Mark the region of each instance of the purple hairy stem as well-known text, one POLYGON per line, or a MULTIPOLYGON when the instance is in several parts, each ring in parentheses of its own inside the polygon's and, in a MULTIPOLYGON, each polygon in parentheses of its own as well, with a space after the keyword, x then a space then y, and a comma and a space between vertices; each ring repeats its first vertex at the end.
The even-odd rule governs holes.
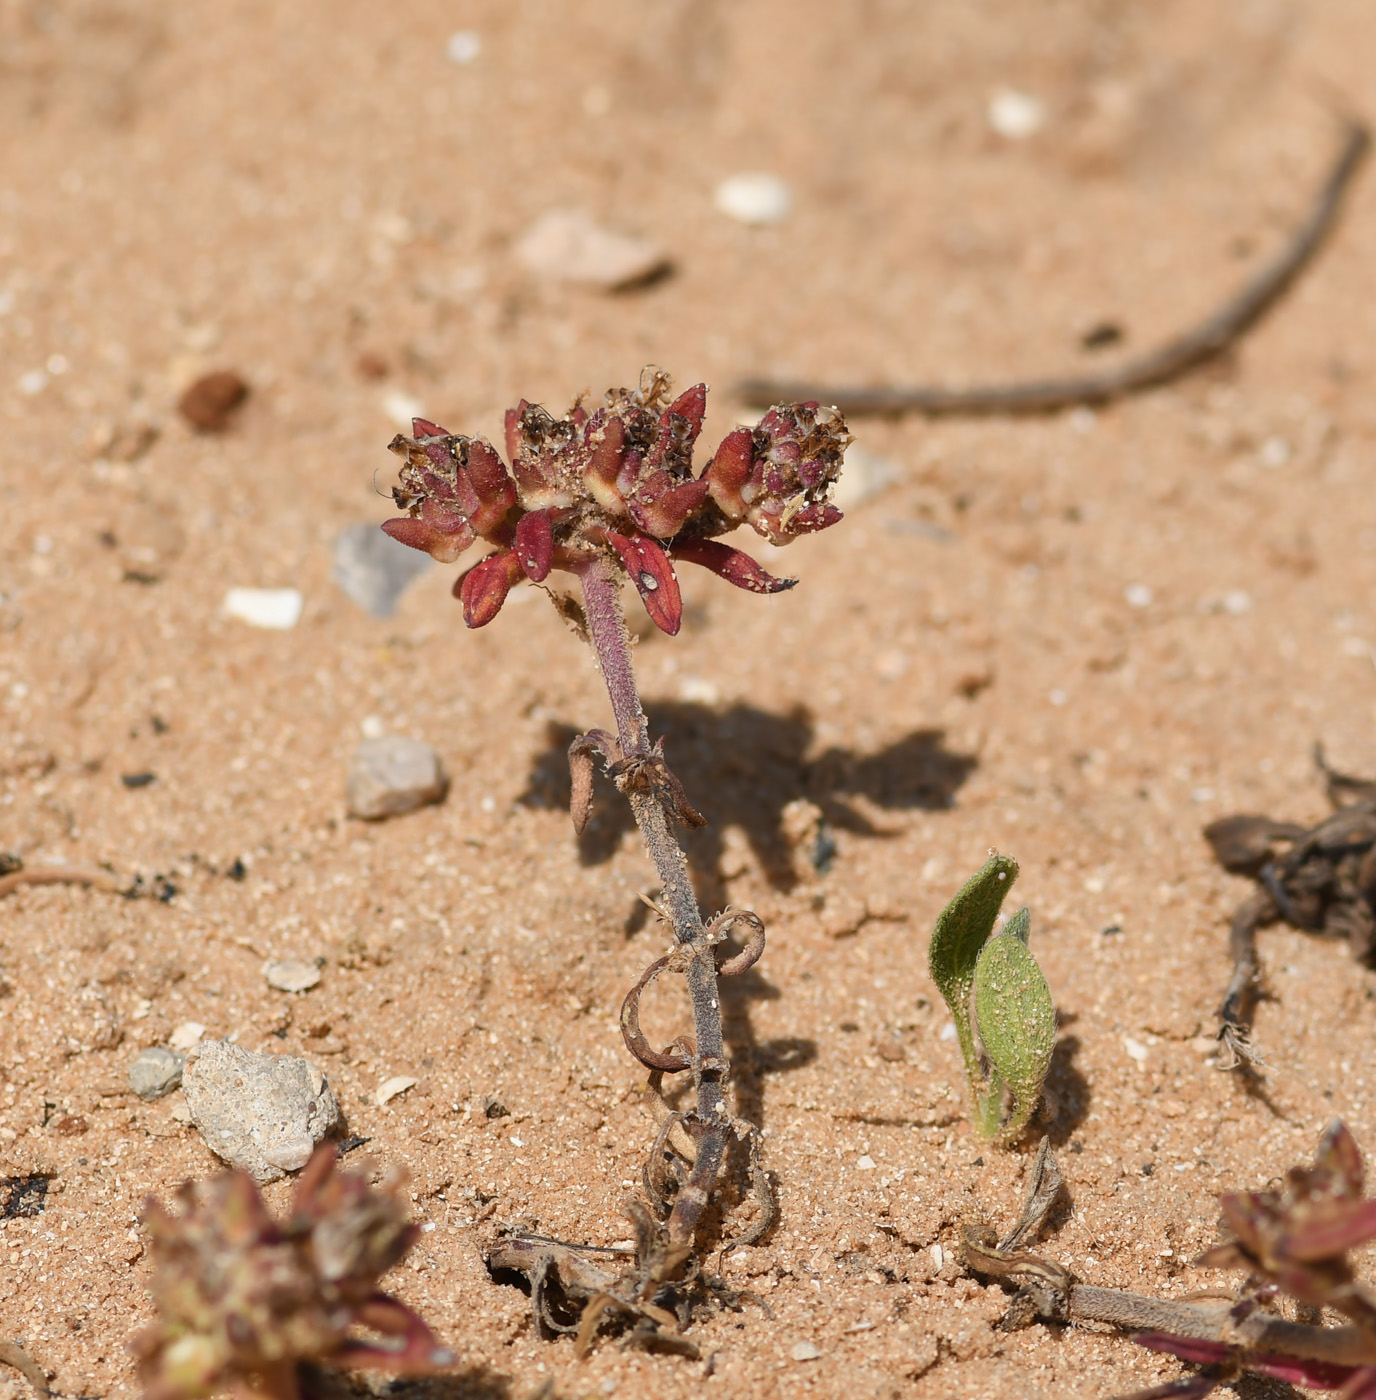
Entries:
MULTIPOLYGON (((688 955, 685 973, 693 1009, 695 1047, 691 1059, 697 1110, 684 1122, 695 1143, 696 1157, 691 1172, 679 1192, 667 1225, 670 1246, 690 1246, 724 1159, 732 1122, 724 1091, 730 1067, 725 1059, 715 956, 689 877, 687 860, 674 835, 664 806, 648 787, 628 784, 625 789, 637 824, 663 887, 662 904, 672 924, 675 942, 688 955)), ((613 709, 622 753, 626 760, 651 758, 648 727, 636 686, 629 637, 620 602, 621 574, 609 558, 598 556, 580 571, 588 629, 613 709)))

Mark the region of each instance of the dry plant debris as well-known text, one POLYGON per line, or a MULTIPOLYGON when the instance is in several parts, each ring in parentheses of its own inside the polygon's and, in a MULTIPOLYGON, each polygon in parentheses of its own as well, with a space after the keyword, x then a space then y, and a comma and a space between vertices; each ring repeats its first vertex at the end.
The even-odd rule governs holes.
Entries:
POLYGON ((444 1368, 454 1360, 416 1313, 378 1289, 378 1280, 402 1258, 419 1237, 392 1182, 375 1189, 361 1171, 338 1171, 333 1147, 321 1147, 299 1179, 287 1219, 280 1224, 271 1218, 250 1175, 239 1170, 202 1183, 186 1183, 177 1194, 183 1213, 174 1217, 150 1197, 142 1219, 154 1246, 155 1274, 151 1287, 159 1321, 132 1340, 147 1400, 193 1400, 232 1385, 241 1392, 281 1400, 299 1400, 299 1363, 325 1361, 338 1365, 377 1368, 397 1374, 425 1374, 444 1368), (379 1335, 363 1341, 352 1334, 357 1326, 379 1335))
POLYGON ((1240 814, 1211 823, 1204 832, 1219 862, 1230 871, 1256 879, 1259 888, 1234 913, 1229 938, 1235 967, 1221 1007, 1219 1035, 1224 1051, 1220 1067, 1255 1069, 1262 1061, 1252 1041, 1252 1017, 1258 994, 1257 930, 1280 920, 1296 928, 1346 939, 1355 960, 1369 966, 1376 951, 1376 783, 1340 774, 1328 767, 1319 749, 1315 757, 1336 811, 1311 829, 1258 815, 1240 814))
POLYGON ((1280 1189, 1225 1194, 1220 1199, 1224 1220, 1236 1238, 1207 1251, 1198 1262, 1213 1267, 1247 1269, 1247 1277, 1232 1300, 1174 1301, 1082 1284, 1068 1269, 1017 1249, 993 1246, 988 1230, 966 1228, 962 1255, 967 1270, 1015 1289, 1015 1298, 1003 1325, 1008 1331, 1035 1321, 1109 1324, 1131 1333, 1138 1344, 1201 1364, 1199 1374, 1134 1394, 1128 1400, 1173 1396, 1197 1400, 1247 1371, 1297 1384, 1341 1391, 1341 1400, 1369 1400, 1376 1395, 1376 1290, 1355 1277, 1346 1252, 1376 1239, 1376 1199, 1364 1199, 1362 1154, 1345 1125, 1335 1121, 1321 1139, 1313 1167, 1292 1167, 1280 1189), (1281 1299, 1300 1307, 1311 1320, 1293 1321, 1274 1310, 1281 1299), (1346 1325, 1328 1327, 1312 1319, 1325 1307, 1349 1319, 1346 1325))

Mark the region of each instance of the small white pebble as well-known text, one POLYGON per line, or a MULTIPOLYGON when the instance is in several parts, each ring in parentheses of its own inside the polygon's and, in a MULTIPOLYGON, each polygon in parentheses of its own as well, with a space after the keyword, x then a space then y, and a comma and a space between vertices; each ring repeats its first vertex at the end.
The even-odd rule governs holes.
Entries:
POLYGON ((424 1222, 420 1227, 420 1231, 423 1233, 428 1233, 433 1232, 436 1228, 436 1223, 431 1221, 432 1222, 424 1222))
POLYGON ((206 1027, 200 1023, 190 1021, 179 1024, 173 1031, 168 1040, 168 1044, 172 1049, 184 1052, 199 1043, 206 1033, 206 1027))
POLYGON ((709 679, 694 675, 689 675, 682 678, 678 687, 679 697, 683 702, 714 706, 721 700, 720 691, 716 684, 709 679))
POLYGON ((1025 140, 1037 133, 1046 123, 1046 107, 1038 98, 1026 93, 1006 88, 998 91, 989 99, 986 116, 990 126, 998 135, 1010 140, 1025 140))
POLYGON ((1047 697, 1049 701, 1053 706, 1060 707, 1065 706, 1068 702, 1068 694, 1062 689, 1057 688, 1052 690, 1047 697))
POLYGON ((223 610, 226 615, 256 627, 275 630, 291 630, 299 622, 303 607, 303 596, 299 589, 279 588, 273 589, 236 587, 228 590, 223 601, 223 610))
POLYGON ((1144 1065, 1148 1059, 1150 1052, 1148 1046, 1130 1036, 1124 1036, 1123 1045, 1126 1052, 1132 1059, 1140 1065, 1144 1065))
POLYGON ((1261 445, 1258 455, 1262 466, 1273 469, 1283 467, 1289 462, 1293 454, 1291 444, 1283 437, 1277 435, 1266 438, 1261 445))
POLYGON ((873 1158, 866 1153, 857 1159, 856 1168, 863 1171, 870 1171, 875 1170, 877 1165, 873 1158))
MULTIPOLYGON (((945 1022, 940 1031, 939 1036, 940 1041, 948 1041, 956 1038, 957 1032, 955 1023, 949 1020, 945 1022)), ((1001 873, 999 878, 1004 878, 1001 873)))
POLYGON ((1139 583, 1128 585, 1124 590, 1124 598, 1128 605, 1135 608, 1145 608, 1150 606, 1154 600, 1154 591, 1147 585, 1139 583))
POLYGON ((382 718, 376 715, 368 715, 360 722, 360 732, 365 739, 375 739, 380 738, 387 732, 385 723, 382 718))
POLYGON ((1191 801, 1197 804, 1202 804, 1213 800, 1216 792, 1210 787, 1202 786, 1195 789, 1191 792, 1191 801))
POLYGON ((482 42, 479 34, 472 30, 460 30, 452 33, 446 44, 446 55, 452 62, 462 65, 468 65, 478 58, 482 50, 482 42))
POLYGON ((413 418, 425 416, 423 403, 418 398, 399 389, 389 389, 381 396, 381 405, 384 413, 406 433, 411 433, 413 418))
POLYGON ((944 1263, 944 1254, 942 1246, 938 1243, 931 1246, 929 1252, 934 1268, 939 1272, 944 1263))
POLYGON ((21 374, 16 381, 19 392, 26 396, 35 396, 46 388, 50 378, 44 369, 34 369, 21 374))
POLYGON ((59 353, 54 353, 47 358, 46 365, 47 372, 51 375, 59 376, 65 373, 69 367, 69 362, 66 356, 59 353))
POLYGON ((41 555, 48 555, 52 553, 54 545, 51 536, 45 535, 39 535, 34 538, 32 546, 34 553, 41 555))
POLYGON ((375 1102, 380 1108, 396 1097, 413 1087, 419 1082, 416 1078, 408 1076, 393 1076, 379 1085, 374 1095, 375 1102))
POLYGON ((719 183, 714 192, 714 203, 720 212, 740 223, 757 226, 777 224, 787 218, 792 209, 792 197, 788 185, 779 177, 763 172, 747 172, 731 176, 719 183))
POLYGON ((1241 589, 1234 589, 1226 592, 1222 598, 1222 604, 1223 610, 1232 615, 1238 616, 1249 612, 1252 607, 1252 599, 1249 593, 1241 589))
POLYGON ((821 1351, 812 1341, 801 1341, 794 1344, 790 1351, 791 1358, 796 1362, 806 1362, 819 1359, 822 1355, 821 1351))

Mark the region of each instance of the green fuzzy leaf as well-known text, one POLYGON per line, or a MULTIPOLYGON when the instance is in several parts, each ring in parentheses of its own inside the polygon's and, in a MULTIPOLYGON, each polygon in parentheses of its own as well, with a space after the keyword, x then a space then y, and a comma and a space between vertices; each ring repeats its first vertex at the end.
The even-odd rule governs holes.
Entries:
POLYGON ((977 874, 965 883, 937 920, 929 948, 929 972, 948 1006, 955 1024, 972 1091, 976 1092, 981 1079, 978 1053, 970 1020, 970 997, 981 952, 990 937, 998 912, 1019 871, 1015 860, 994 853, 977 874))
POLYGON ((998 1135, 1009 1140, 1024 1128, 1037 1105, 1053 1052, 1056 1033, 1055 1008, 1048 983, 1025 943, 1031 922, 1025 908, 1011 919, 1004 933, 989 940, 980 955, 974 978, 974 1006, 980 1041, 994 1071, 992 1079, 1006 1085, 1013 1098, 1012 1114, 998 1127, 998 1135))

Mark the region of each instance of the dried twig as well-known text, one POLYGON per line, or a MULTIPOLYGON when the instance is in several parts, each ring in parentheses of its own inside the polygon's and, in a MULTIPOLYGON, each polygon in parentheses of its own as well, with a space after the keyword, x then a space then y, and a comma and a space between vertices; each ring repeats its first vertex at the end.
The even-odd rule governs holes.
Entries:
POLYGON ((931 415, 1043 414, 1078 405, 1098 405, 1172 381, 1228 349, 1266 313, 1310 261, 1335 223, 1344 197, 1370 146, 1370 133, 1363 124, 1348 121, 1338 155, 1309 212, 1276 257, 1203 322, 1154 349, 1099 374, 952 389, 929 386, 848 387, 817 383, 750 379, 737 386, 737 392, 750 402, 765 403, 780 400, 813 400, 834 405, 851 414, 896 414, 913 411, 931 415))
POLYGON ((1323 1136, 1313 1167, 1288 1171, 1283 1189, 1227 1194, 1221 1200, 1223 1215, 1237 1238, 1207 1252, 1200 1262, 1217 1267, 1246 1269, 1249 1277, 1235 1298, 1170 1301, 1081 1283, 1067 1268, 1028 1253, 994 1246, 992 1229, 965 1229, 961 1257, 967 1270, 1016 1291, 1002 1327, 1008 1331, 1037 1321, 1109 1324, 1131 1333, 1138 1343, 1205 1366, 1200 1375, 1130 1397, 1134 1400, 1170 1395, 1200 1397, 1247 1370, 1305 1385, 1339 1389, 1351 1400, 1376 1395, 1376 1293, 1354 1277, 1346 1253, 1376 1237, 1376 1201, 1362 1199, 1362 1159, 1352 1136, 1341 1123, 1334 1123, 1323 1136), (1350 1319, 1345 1326, 1328 1326, 1292 1321, 1265 1309, 1279 1290, 1309 1310, 1331 1307, 1350 1319))
POLYGON ((0 898, 28 885, 71 884, 87 886, 115 893, 125 893, 129 887, 110 872, 96 869, 60 866, 41 866, 17 870, 0 878, 0 898))
POLYGON ((40 1365, 21 1347, 15 1343, 0 1341, 0 1364, 6 1364, 20 1371, 44 1400, 52 1394, 48 1386, 46 1375, 40 1365))

